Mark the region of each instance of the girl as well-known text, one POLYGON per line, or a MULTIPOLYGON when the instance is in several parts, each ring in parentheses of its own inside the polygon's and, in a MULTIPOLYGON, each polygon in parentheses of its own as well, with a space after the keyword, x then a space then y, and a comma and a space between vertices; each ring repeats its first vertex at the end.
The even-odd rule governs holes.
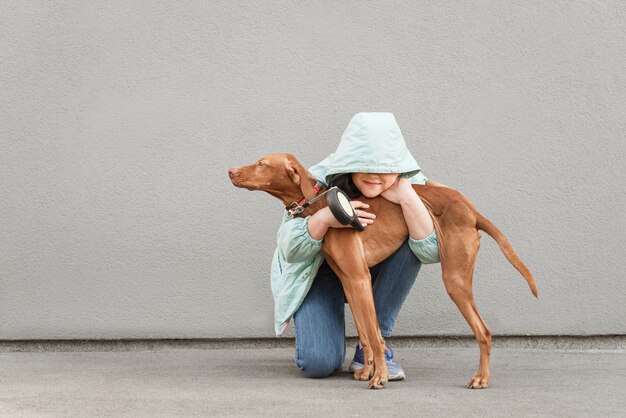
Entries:
MULTIPOLYGON (((412 187, 411 183, 430 184, 409 152, 393 114, 389 113, 359 113, 351 119, 335 152, 309 170, 317 179, 329 187, 339 186, 352 200, 362 196, 370 198, 380 196, 401 206, 410 235, 408 239, 394 254, 370 269, 376 311, 383 338, 391 335, 395 320, 415 280, 422 263, 435 263, 439 261, 437 240, 431 217, 412 187)), ((344 293, 339 279, 324 260, 321 251, 323 239, 329 228, 350 227, 339 224, 327 207, 308 217, 289 219, 285 216, 278 232, 278 245, 272 262, 272 290, 275 302, 275 330, 277 335, 282 334, 290 318, 294 317, 296 340, 296 366, 308 377, 325 377, 341 369, 345 356, 344 293)), ((368 205, 356 200, 351 201, 362 224, 366 227, 375 222, 376 214, 367 211, 368 205)), ((402 380, 405 376, 403 369, 393 361, 394 352, 387 346, 386 357, 390 380, 402 380)), ((352 372, 363 367, 363 352, 359 342, 350 368, 352 372)))

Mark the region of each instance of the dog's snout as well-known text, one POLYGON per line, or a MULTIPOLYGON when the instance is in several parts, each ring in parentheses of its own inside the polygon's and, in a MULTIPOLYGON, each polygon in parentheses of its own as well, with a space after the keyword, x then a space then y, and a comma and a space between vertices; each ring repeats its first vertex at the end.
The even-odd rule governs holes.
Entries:
POLYGON ((231 168, 228 170, 229 178, 231 178, 231 179, 238 175, 239 175, 239 171, 235 168, 231 168))

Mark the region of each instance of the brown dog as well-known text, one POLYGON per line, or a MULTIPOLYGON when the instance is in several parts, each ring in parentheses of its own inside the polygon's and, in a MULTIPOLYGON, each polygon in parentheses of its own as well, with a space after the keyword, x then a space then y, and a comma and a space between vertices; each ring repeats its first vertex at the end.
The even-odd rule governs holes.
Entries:
MULTIPOLYGON (((373 297, 369 267, 381 262, 397 250, 407 239, 409 234, 399 205, 394 204, 381 197, 370 199, 361 196, 360 200, 370 205, 370 211, 377 215, 376 221, 361 232, 348 228, 330 228, 324 238, 322 249, 324 257, 340 279, 355 322, 364 353, 364 368, 353 373, 356 380, 369 380, 369 388, 381 388, 389 380, 384 353, 386 347, 378 325, 373 297)), ((413 185, 414 189, 424 203, 432 217, 437 234, 443 280, 448 293, 472 329, 480 349, 480 358, 477 374, 470 379, 468 388, 487 388, 490 376, 489 365, 491 345, 491 333, 476 308, 472 290, 472 277, 480 238, 478 230, 482 230, 494 238, 509 261, 525 278, 535 298, 538 294, 535 281, 531 273, 515 253, 506 237, 488 220, 479 213, 470 201, 457 191, 448 187, 413 185)), ((285 206, 303 199, 311 200, 316 194, 313 188, 317 181, 291 154, 272 154, 262 158, 252 165, 231 168, 228 175, 235 186, 253 190, 264 191, 281 200, 285 206)), ((324 199, 320 199, 298 216, 308 216, 326 206, 324 199)))

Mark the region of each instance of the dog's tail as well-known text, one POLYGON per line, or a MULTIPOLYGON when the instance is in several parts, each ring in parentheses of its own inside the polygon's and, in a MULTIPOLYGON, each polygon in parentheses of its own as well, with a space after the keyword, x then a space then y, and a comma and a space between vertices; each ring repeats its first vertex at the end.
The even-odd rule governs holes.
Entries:
POLYGON ((530 271, 514 251, 509 241, 499 229, 477 211, 475 209, 475 213, 477 224, 477 228, 484 231, 494 239, 498 244, 501 250, 510 263, 517 269, 527 282, 533 295, 538 299, 538 291, 535 279, 530 271))

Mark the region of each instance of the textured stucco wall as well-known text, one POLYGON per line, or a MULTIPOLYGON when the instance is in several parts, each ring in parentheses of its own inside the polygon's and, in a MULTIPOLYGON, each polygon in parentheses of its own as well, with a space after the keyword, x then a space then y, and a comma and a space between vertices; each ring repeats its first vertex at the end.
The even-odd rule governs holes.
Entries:
MULTIPOLYGON (((474 278, 475 298, 485 320, 496 334, 591 334, 626 333, 625 227, 626 35, 626 3, 620 1, 354 2, 227 1, 163 2, 4 2, 0 5, 0 339, 57 338, 261 337, 273 335, 269 267, 282 206, 269 196, 233 188, 226 175, 228 166, 246 164, 268 152, 293 152, 308 167, 333 151, 350 117, 358 111, 393 111, 424 173, 463 191, 509 238, 518 253, 536 275, 541 299, 537 301, 491 239, 484 235, 474 278)), ((470 330, 444 291, 438 266, 425 266, 397 322, 396 335, 468 334, 470 330)))

